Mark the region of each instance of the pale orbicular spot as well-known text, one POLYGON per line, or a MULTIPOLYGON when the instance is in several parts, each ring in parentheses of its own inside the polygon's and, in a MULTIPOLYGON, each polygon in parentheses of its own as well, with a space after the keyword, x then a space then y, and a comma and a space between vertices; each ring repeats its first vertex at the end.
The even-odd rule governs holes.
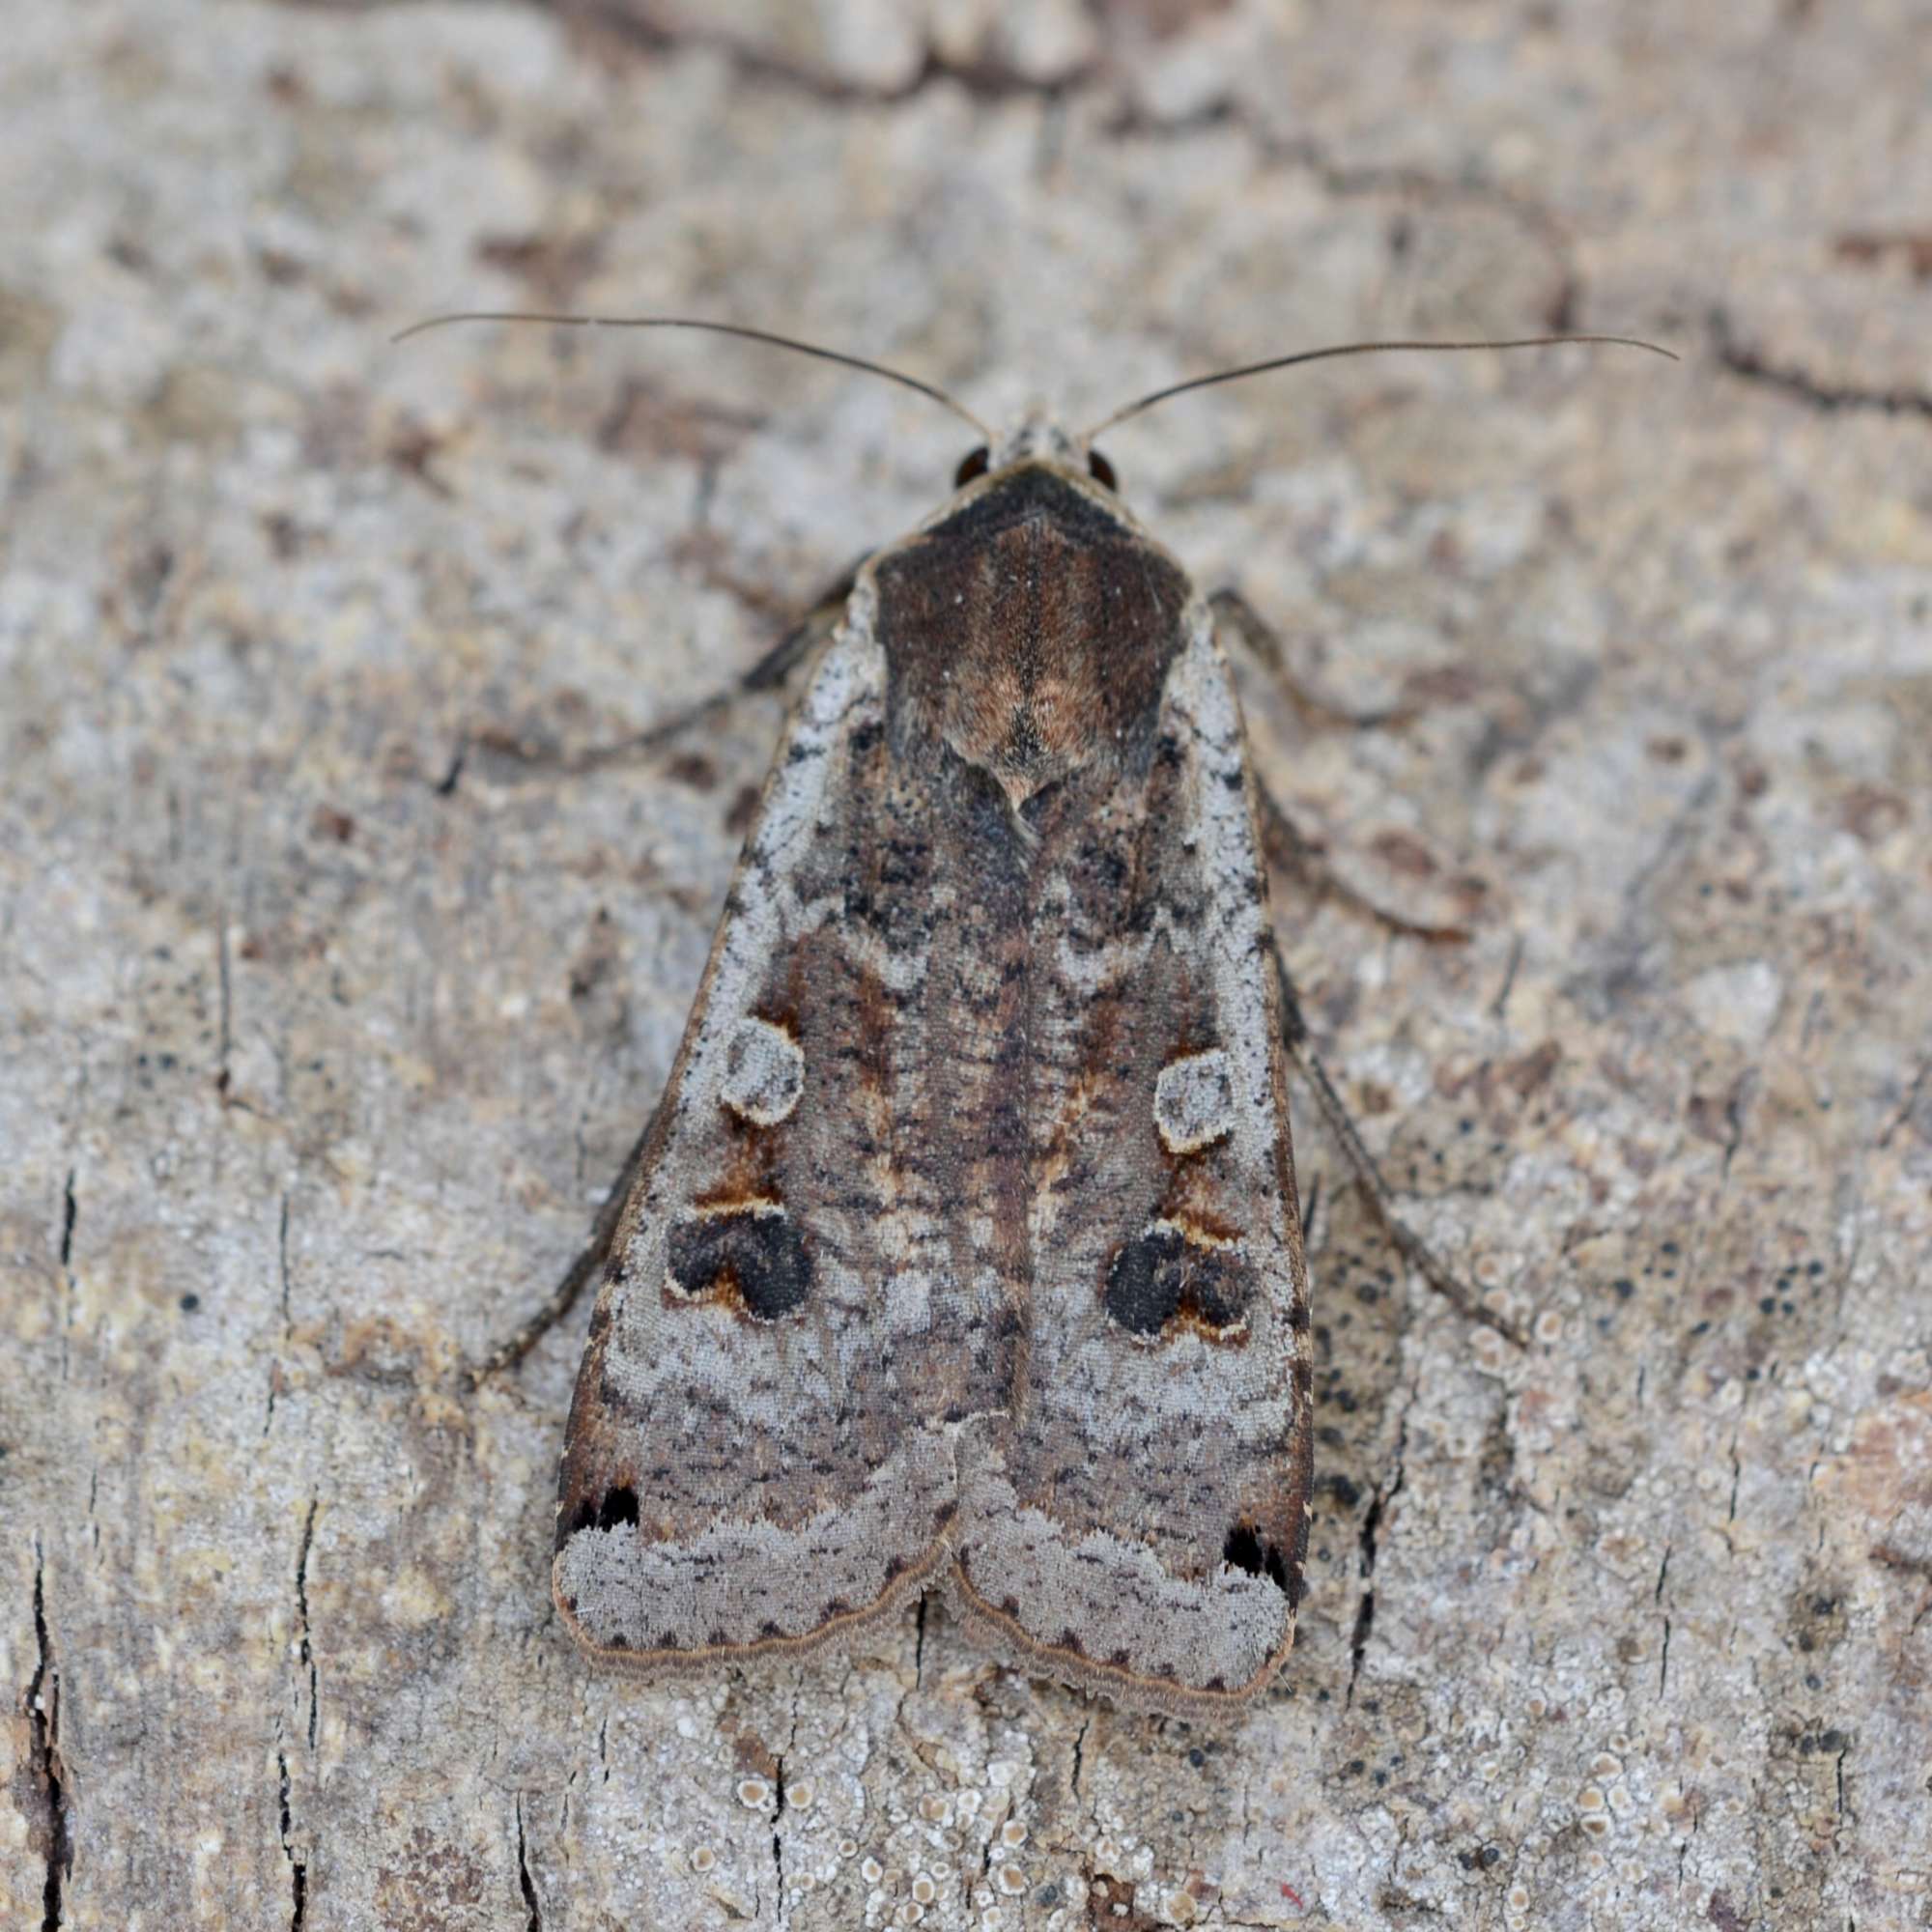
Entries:
POLYGON ((1154 1100, 1154 1118, 1163 1145, 1170 1154, 1182 1155, 1203 1149, 1229 1133, 1233 1125, 1233 1084, 1228 1056, 1219 1047, 1177 1059, 1164 1067, 1157 1078, 1154 1100))
POLYGON ((752 1014, 740 1020, 727 1047, 721 1097, 730 1110, 756 1126, 780 1124, 794 1111, 803 1091, 805 1055, 786 1027, 752 1014))

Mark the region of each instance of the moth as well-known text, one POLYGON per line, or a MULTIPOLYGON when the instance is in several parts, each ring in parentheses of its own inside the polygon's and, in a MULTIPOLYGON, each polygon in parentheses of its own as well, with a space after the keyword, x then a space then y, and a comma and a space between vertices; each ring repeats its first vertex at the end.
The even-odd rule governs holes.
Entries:
POLYGON ((1125 503, 1093 440, 1034 419, 975 450, 940 508, 864 562, 810 652, 667 1087, 590 1255, 604 1262, 559 1468, 553 1584, 557 1610, 585 1651, 635 1672, 680 1671, 815 1648, 936 1589, 992 1655, 1132 1708, 1211 1719, 1252 1697, 1278 1673, 1293 1642, 1308 1531, 1312 1432, 1309 1293, 1286 1087, 1291 995, 1278 962, 1241 711, 1208 601, 1125 503))

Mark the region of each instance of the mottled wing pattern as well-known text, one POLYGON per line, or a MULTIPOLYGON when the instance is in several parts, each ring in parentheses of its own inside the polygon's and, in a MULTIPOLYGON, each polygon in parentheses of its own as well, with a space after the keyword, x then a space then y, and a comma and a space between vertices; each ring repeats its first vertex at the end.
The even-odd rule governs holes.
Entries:
POLYGON ((642 1667, 809 1644, 882 1609, 940 1572, 966 1621, 1001 1652, 1137 1706, 1210 1715, 1264 1684, 1290 1646, 1305 1535, 1309 1428, 1306 1306, 1270 944, 1236 702, 1206 611, 1179 569, 1098 487, 1052 463, 1021 463, 986 478, 860 572, 843 629, 816 664, 766 788, 688 1031, 617 1236, 578 1385, 560 1484, 554 1595, 582 1642, 642 1667))
POLYGON ((787 730, 729 895, 700 992, 613 1244, 573 1405, 560 1478, 554 1593, 581 1643, 644 1669, 765 1649, 801 1648, 877 1612, 916 1588, 940 1560, 956 1501, 955 1444, 962 1419, 1005 1405, 1018 1320, 989 1242, 966 1239, 957 1207, 950 1093, 944 1122, 918 1103, 923 1070, 952 1048, 964 905, 941 906, 928 828, 939 802, 895 779, 884 735, 885 666, 859 601, 852 621, 819 658, 787 730))
POLYGON ((1237 703, 1207 613, 1179 568, 1096 485, 1043 466, 994 477, 874 566, 878 631, 891 667, 890 733, 901 769, 951 794, 931 833, 942 875, 980 898, 981 961, 1001 991, 980 1012, 980 1060, 948 1056, 925 1079, 983 1081, 1003 1101, 970 1109, 963 1136, 982 1156, 960 1177, 969 1206, 997 1223, 1022 1302, 1022 1348, 1001 1407, 972 1418, 960 1439, 961 1504, 948 1586, 962 1613, 996 1649, 1132 1704, 1206 1713, 1249 1695, 1276 1670, 1291 1642, 1305 1536, 1310 1440, 1306 1298, 1271 947, 1237 703))
POLYGON ((1135 1705, 1201 1714, 1252 1693, 1277 1670, 1292 1642, 1306 1534, 1311 1435, 1306 1284, 1292 1160, 1272 954, 1236 700, 1205 612, 1194 606, 1166 679, 1150 768, 1124 774, 1104 801, 1045 831, 1034 879, 1029 953, 1032 1167, 1026 1349, 1007 1417, 980 1428, 965 1449, 952 1593, 970 1625, 1005 1653, 1135 1705))

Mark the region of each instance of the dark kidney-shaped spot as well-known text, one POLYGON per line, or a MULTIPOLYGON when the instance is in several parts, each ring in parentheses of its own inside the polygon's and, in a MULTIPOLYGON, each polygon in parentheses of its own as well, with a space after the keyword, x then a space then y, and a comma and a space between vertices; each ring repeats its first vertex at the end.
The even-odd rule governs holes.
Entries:
POLYGON ((668 1245, 668 1271, 676 1289, 692 1299, 734 1298, 753 1319, 771 1322, 794 1311, 806 1301, 810 1289, 810 1260, 787 1213, 763 1208, 697 1216, 678 1222, 671 1228, 668 1245))
POLYGON ((1155 1223, 1117 1251, 1108 1270, 1102 1300, 1110 1317, 1129 1333, 1149 1340, 1161 1334, 1177 1318, 1215 1334, 1238 1328, 1245 1316, 1249 1270, 1233 1249, 1199 1244, 1169 1224, 1155 1223))

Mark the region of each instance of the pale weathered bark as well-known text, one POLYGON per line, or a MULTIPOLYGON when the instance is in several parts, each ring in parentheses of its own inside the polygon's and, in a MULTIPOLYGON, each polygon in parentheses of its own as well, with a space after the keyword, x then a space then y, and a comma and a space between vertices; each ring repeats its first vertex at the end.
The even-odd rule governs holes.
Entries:
POLYGON ((1927 781, 1932 759, 1932 253, 1923 8, 1133 4, 815 5, 329 8, 14 0, 0 43, 0 1151, 1 1923, 82 1926, 535 1927, 1230 1925, 1874 1928, 1932 1923, 1932 1328, 1924 1288, 1932 1154, 1927 781), (728 681, 847 560, 932 506, 961 451, 947 418, 884 386, 718 344, 477 331, 387 348, 390 327, 448 302, 699 310, 883 355, 1000 413, 1041 392, 1078 422, 1176 373, 1349 335, 1614 327, 1668 339, 1683 364, 1606 353, 1346 363, 1193 400, 1110 440, 1126 492, 1207 583, 1237 583, 1336 704, 1408 715, 1361 732, 1313 719, 1242 661, 1257 763, 1350 886, 1414 916, 1465 922, 1461 947, 1395 938, 1336 896, 1284 892, 1279 922, 1323 1048, 1419 1228, 1534 1326, 1517 1356, 1402 1275, 1310 1117, 1321 1480, 1300 1646, 1284 1688, 1225 1735, 1135 1718, 986 1664, 936 1609, 810 1665, 653 1691, 586 1672, 546 1601, 553 1469, 586 1307, 475 1393, 461 1371, 529 1313, 574 1250, 668 1066, 778 712, 754 697, 666 756, 572 776, 503 750, 608 743, 728 681))

